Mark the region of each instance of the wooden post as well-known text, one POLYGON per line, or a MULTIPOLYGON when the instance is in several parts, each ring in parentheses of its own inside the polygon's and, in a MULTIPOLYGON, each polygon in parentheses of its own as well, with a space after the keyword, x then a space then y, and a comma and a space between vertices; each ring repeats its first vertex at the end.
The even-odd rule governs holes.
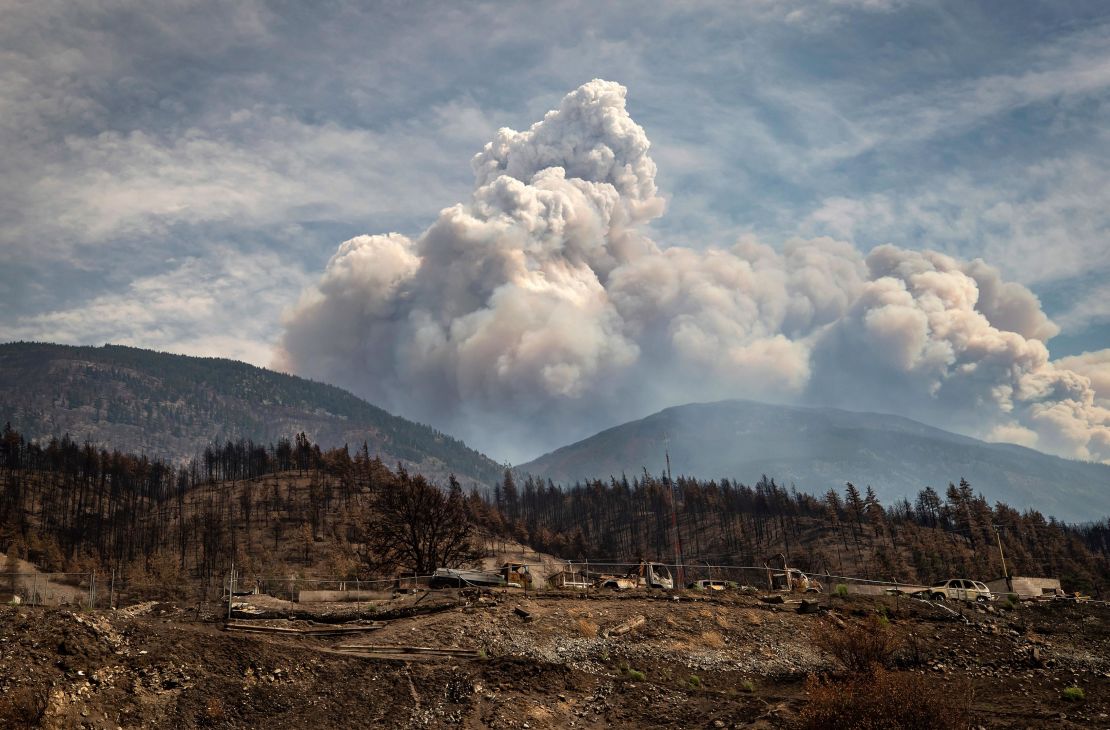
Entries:
POLYGON ((356 577, 356 618, 361 617, 360 600, 360 581, 356 577))
POLYGON ((115 574, 116 570, 114 566, 112 569, 110 583, 110 594, 109 609, 114 609, 114 588, 115 574))
POLYGON ((234 562, 232 559, 228 579, 228 605, 227 620, 230 622, 232 614, 232 605, 234 590, 235 575, 234 562))

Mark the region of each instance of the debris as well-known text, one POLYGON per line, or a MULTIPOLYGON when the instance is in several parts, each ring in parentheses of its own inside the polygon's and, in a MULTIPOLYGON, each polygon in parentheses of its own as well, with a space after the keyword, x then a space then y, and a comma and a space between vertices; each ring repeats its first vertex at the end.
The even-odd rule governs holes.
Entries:
POLYGON ((604 636, 621 636, 641 627, 647 624, 646 616, 638 615, 630 620, 604 632, 604 636))
POLYGON ((817 599, 803 599, 798 606, 797 612, 801 614, 813 614, 818 613, 822 610, 817 599))
POLYGON ((533 614, 518 606, 514 608, 514 613, 522 618, 525 622, 529 622, 533 620, 533 614))
POLYGON ((410 656, 473 659, 481 658, 482 654, 479 650, 471 649, 396 645, 341 645, 336 650, 346 653, 391 657, 398 656, 410 656))
POLYGON ((311 636, 333 636, 365 632, 379 629, 385 626, 386 622, 376 621, 371 623, 352 626, 343 626, 295 627, 276 626, 261 624, 249 624, 230 622, 225 625, 225 630, 232 631, 254 633, 268 633, 311 636))

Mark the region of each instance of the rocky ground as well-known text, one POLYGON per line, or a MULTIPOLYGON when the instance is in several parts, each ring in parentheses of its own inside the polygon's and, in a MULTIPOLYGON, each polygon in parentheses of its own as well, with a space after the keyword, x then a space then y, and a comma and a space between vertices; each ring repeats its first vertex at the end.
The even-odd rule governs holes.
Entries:
POLYGON ((356 616, 386 622, 374 631, 338 637, 231 633, 222 629, 227 606, 182 606, 148 603, 114 611, 81 612, 56 608, 0 607, 0 726, 61 728, 342 727, 594 728, 599 727, 792 727, 807 704, 806 676, 839 671, 835 660, 819 648, 821 635, 859 625, 883 625, 897 638, 894 669, 927 677, 932 691, 943 697, 949 687, 972 690, 972 727, 1110 727, 1110 606, 1063 603, 964 609, 962 617, 906 598, 822 597, 812 613, 799 613, 797 603, 771 604, 749 595, 633 592, 594 596, 448 591, 405 595, 374 605, 292 606, 260 597, 246 622, 283 628, 355 625, 356 616), (346 653, 341 648, 351 644, 473 649, 477 657, 385 658, 346 653), (1061 694, 1068 687, 1081 687, 1086 699, 1070 702, 1061 694))

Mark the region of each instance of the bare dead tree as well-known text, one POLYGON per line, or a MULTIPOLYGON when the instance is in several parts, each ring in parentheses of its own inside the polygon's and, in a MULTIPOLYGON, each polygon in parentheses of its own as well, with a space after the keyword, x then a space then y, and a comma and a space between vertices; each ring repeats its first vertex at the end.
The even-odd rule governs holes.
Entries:
POLYGON ((467 518, 464 498, 460 486, 452 475, 447 492, 427 482, 421 475, 411 475, 400 466, 395 477, 377 489, 364 523, 362 558, 371 571, 380 574, 398 570, 413 571, 420 575, 430 575, 437 567, 457 567, 476 559, 478 554, 473 542, 473 527, 467 518))

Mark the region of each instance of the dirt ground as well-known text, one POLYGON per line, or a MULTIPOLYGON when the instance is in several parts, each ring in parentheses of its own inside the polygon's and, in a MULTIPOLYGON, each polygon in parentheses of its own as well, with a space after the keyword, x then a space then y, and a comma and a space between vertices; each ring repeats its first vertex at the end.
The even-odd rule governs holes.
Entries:
POLYGON ((973 727, 1110 727, 1110 607, 1065 603, 964 609, 964 618, 906 598, 822 597, 817 613, 799 614, 797 603, 769 604, 752 595, 633 592, 595 595, 444 591, 406 595, 374 605, 296 605, 260 598, 252 624, 282 627, 352 626, 357 616, 386 622, 378 630, 336 637, 237 633, 222 630, 227 605, 189 606, 149 603, 113 611, 88 612, 20 606, 0 608, 0 726, 59 728, 275 728, 434 727, 493 728, 792 727, 806 701, 805 677, 837 669, 831 657, 814 647, 815 635, 880 617, 901 642, 895 661, 900 671, 924 673, 940 694, 950 685, 971 684, 973 727), (381 658, 344 653, 340 647, 354 644, 473 649, 478 657, 381 658), (1084 701, 1067 701, 1061 692, 1072 685, 1084 689, 1084 701))

